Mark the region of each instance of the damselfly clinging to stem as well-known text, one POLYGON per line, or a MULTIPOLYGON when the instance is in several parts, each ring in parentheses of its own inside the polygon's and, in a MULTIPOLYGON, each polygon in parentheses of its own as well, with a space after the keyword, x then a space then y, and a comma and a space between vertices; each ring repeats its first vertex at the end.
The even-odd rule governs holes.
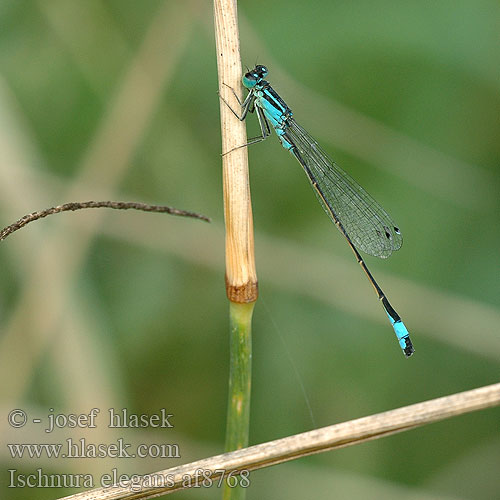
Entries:
POLYGON ((262 135, 250 140, 247 145, 264 140, 271 134, 270 123, 274 129, 283 147, 291 152, 303 167, 321 204, 331 219, 346 239, 356 258, 375 290, 393 327, 401 347, 406 357, 412 356, 414 350, 408 331, 397 312, 393 309, 384 293, 371 274, 357 249, 377 257, 386 258, 403 245, 401 231, 384 209, 360 186, 352 179, 334 162, 326 154, 317 143, 292 117, 292 111, 265 79, 268 73, 266 66, 258 65, 252 70, 247 72, 242 79, 244 87, 250 91, 242 104, 242 115, 237 113, 224 101, 238 118, 243 121, 249 112, 256 112, 262 135))

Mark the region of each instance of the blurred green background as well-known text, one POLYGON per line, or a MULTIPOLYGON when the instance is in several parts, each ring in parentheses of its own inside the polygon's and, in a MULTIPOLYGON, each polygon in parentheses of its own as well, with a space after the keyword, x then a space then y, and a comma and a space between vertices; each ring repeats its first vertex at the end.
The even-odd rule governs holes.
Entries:
MULTIPOLYGON (((42 467, 44 473, 93 474, 96 480, 115 467, 121 473, 146 473, 223 452, 228 369, 228 308, 224 287, 224 247, 218 95, 211 1, 55 0, 1 0, 0 7, 0 225, 5 226, 26 213, 73 200, 114 199, 161 203, 208 214, 212 223, 142 213, 95 211, 59 215, 31 225, 0 245, 0 355, 3 498, 56 498, 78 490, 9 488, 8 468, 27 475, 42 467), (5 443, 59 443, 70 437, 96 443, 178 443, 181 459, 12 459, 5 443), (49 413, 88 413, 93 406, 101 409, 100 425, 94 430, 64 429, 45 434, 45 423, 12 430, 4 418, 13 407, 45 420, 49 413), (161 407, 174 414, 174 429, 108 429, 105 424, 107 408, 126 408, 132 413, 156 413, 161 407)), ((500 366, 499 84, 498 1, 491 0, 438 1, 239 1, 242 57, 245 65, 267 64, 271 83, 287 101, 298 120, 350 174, 390 212, 404 233, 403 249, 386 261, 368 257, 366 262, 411 331, 417 354, 409 360, 403 358, 380 304, 346 244, 320 208, 298 163, 273 138, 249 149, 260 297, 255 310, 251 434, 252 444, 497 382, 500 366)), ((355 447, 311 457, 252 474, 248 498, 427 499, 500 499, 500 411, 493 408, 355 447)), ((175 493, 178 499, 220 498, 220 490, 203 488, 175 493)), ((249 136, 259 129, 250 119, 249 136)))

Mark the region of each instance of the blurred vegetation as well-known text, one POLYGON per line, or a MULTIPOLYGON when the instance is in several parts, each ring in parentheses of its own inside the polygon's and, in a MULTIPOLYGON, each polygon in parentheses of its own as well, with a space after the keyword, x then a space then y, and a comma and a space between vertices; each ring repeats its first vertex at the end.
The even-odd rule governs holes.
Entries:
MULTIPOLYGON (((67 429, 48 434, 33 423, 18 431, 1 424, 7 442, 56 442, 85 435, 89 442, 179 443, 182 459, 12 460, 2 444, 2 467, 28 474, 40 467, 47 473, 93 473, 96 479, 116 466, 120 473, 146 473, 222 452, 224 444, 228 361, 228 309, 224 288, 224 250, 218 98, 211 9, 209 1, 53 0, 3 0, 0 5, 0 218, 2 227, 28 212, 72 200, 117 199, 162 203, 211 215, 213 224, 149 214, 81 213, 59 215, 26 228, 0 245, 0 361, 3 415, 14 408, 25 408, 32 418, 46 418, 50 407, 61 413, 86 413, 93 407, 101 408, 102 424, 89 432, 67 429), (104 422, 108 407, 128 408, 131 413, 156 413, 161 407, 174 414, 175 429, 107 429, 104 422)), ((411 331, 417 354, 405 361, 379 303, 344 241, 321 210, 297 162, 272 138, 249 149, 260 295, 254 316, 254 377, 250 442, 259 442, 496 382, 500 366, 499 205, 500 171, 498 4, 495 0, 444 0, 440 2, 240 0, 241 42, 245 64, 266 63, 270 80, 291 106, 298 121, 316 137, 325 149, 395 217, 406 239, 402 249, 388 261, 367 258, 367 263, 411 331), (313 422, 300 384, 310 400, 313 422)), ((452 498, 488 499, 500 497, 499 409, 465 416, 360 446, 316 456, 252 474, 248 498, 452 498)), ((49 499, 76 492, 70 489, 7 489, 8 475, 2 471, 3 497, 49 499)), ((178 499, 220 498, 219 490, 202 488, 175 494, 178 499)), ((258 130, 256 123, 249 123, 249 136, 258 130)))

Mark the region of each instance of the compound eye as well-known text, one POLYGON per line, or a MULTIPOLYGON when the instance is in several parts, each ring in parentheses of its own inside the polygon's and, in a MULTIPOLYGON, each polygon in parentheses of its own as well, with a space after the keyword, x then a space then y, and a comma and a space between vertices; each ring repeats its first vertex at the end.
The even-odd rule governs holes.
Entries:
POLYGON ((247 88, 249 89, 256 86, 258 75, 256 75, 255 71, 251 71, 253 72, 247 72, 244 76, 242 80, 243 85, 247 88))

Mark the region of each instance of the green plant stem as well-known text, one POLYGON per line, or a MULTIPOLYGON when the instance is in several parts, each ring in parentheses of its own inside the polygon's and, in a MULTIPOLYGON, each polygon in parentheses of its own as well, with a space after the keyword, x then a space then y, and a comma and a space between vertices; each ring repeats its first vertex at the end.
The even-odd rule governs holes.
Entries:
MULTIPOLYGON (((230 358, 229 391, 225 450, 230 451, 248 447, 251 386, 251 359, 252 355, 251 340, 251 322, 255 302, 247 303, 230 302, 230 358)), ((232 476, 231 481, 225 482, 223 500, 242 500, 245 496, 245 489, 241 486, 235 487, 234 482, 236 478, 232 476)))

